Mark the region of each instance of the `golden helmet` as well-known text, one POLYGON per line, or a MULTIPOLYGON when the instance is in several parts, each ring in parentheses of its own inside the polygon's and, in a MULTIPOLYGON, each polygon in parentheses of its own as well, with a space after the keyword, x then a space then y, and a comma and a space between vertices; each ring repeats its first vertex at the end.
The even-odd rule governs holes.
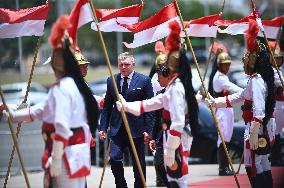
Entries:
POLYGON ((228 53, 224 52, 222 52, 218 55, 217 60, 217 64, 219 65, 220 64, 224 64, 231 63, 231 59, 228 53))
POLYGON ((180 52, 181 51, 177 50, 172 52, 168 55, 167 61, 166 64, 167 62, 167 67, 168 67, 170 71, 175 72, 179 72, 179 64, 180 52))
POLYGON ((165 54, 161 54, 163 53, 159 54, 156 58, 155 62, 156 66, 159 66, 166 63, 167 59, 167 55, 165 54))
POLYGON ((74 54, 75 58, 77 61, 79 65, 88 64, 90 63, 83 55, 80 51, 76 50, 74 54))

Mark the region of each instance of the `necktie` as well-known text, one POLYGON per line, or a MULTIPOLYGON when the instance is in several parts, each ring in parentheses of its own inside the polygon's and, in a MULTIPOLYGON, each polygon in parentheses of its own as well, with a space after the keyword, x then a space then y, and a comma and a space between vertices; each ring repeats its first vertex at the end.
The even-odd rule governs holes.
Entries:
POLYGON ((128 88, 128 84, 127 81, 128 77, 123 77, 124 81, 123 82, 121 95, 122 93, 123 97, 125 93, 128 88))

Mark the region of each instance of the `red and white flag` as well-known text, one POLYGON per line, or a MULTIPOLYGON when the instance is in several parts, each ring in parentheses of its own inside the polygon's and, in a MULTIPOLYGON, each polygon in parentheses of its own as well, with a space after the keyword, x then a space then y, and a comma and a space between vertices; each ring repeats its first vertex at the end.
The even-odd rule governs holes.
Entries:
MULTIPOLYGON (((221 33, 226 33, 231 35, 244 34, 246 33, 244 32, 248 29, 248 25, 249 19, 255 19, 255 18, 252 13, 250 15, 246 17, 239 20, 219 20, 214 23, 219 27, 222 26, 226 26, 226 29, 221 30, 223 29, 218 28, 218 32, 221 33)), ((270 20, 262 20, 262 24, 264 28, 264 31, 267 37, 268 38, 272 39, 276 39, 280 28, 281 28, 281 25, 283 17, 275 17, 274 19, 270 20)), ((262 33, 260 31, 258 35, 258 36, 263 37, 262 33)))
MULTIPOLYGON (((107 32, 114 32, 112 31, 119 32, 130 32, 127 29, 119 25, 117 22, 125 24, 133 24, 138 22, 141 12, 143 5, 141 4, 137 4, 135 5, 129 6, 118 9, 97 9, 95 10, 99 23, 98 23, 100 31, 107 32)), ((94 22, 90 25, 92 29, 97 31, 97 27, 95 23, 94 22)))
POLYGON ((12 38, 24 36, 33 36, 31 35, 39 36, 43 35, 44 27, 45 22, 48 16, 49 5, 43 5, 41 6, 18 10, 13 10, 2 8, 0 8, 0 38, 12 38))
MULTIPOLYGON (((219 14, 213 14, 215 15, 210 15, 206 16, 196 19, 184 22, 187 33, 189 36, 198 37, 216 37, 218 28, 214 23, 218 20, 220 19, 221 15, 219 14)), ((185 36, 183 32, 182 36, 185 36)))
POLYGON ((75 4, 70 14, 69 18, 72 25, 68 30, 69 35, 73 40, 73 44, 76 45, 77 31, 80 27, 92 21, 93 21, 93 16, 92 12, 91 7, 88 0, 78 0, 75 4))
POLYGON ((131 25, 119 23, 122 26, 126 28, 130 31, 134 33, 134 38, 133 42, 129 44, 125 42, 124 43, 127 48, 134 48, 150 43, 157 41, 169 35, 170 31, 168 24, 170 22, 174 20, 177 20, 180 24, 180 20, 174 3, 171 3, 165 7, 153 16, 147 19, 131 25))

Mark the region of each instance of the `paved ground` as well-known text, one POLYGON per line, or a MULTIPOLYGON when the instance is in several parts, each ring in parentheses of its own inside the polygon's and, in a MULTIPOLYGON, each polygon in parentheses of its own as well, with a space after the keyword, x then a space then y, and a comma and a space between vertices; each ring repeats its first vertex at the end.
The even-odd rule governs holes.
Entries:
MULTIPOLYGON (((218 175, 217 177, 218 165, 189 165, 189 177, 188 179, 189 183, 193 183, 201 181, 210 180, 220 177, 218 175)), ((88 179, 88 187, 98 187, 102 170, 102 168, 92 167, 92 172, 88 179)), ((24 178, 21 174, 17 176, 13 176, 9 179, 7 187, 10 188, 21 188, 26 187, 25 184, 24 178)), ((43 172, 38 172, 36 173, 29 173, 28 176, 32 188, 38 188, 42 187, 42 180, 43 172)), ((111 187, 115 187, 114 179, 109 167, 106 168, 105 176, 102 187, 110 188, 111 187)), ((147 174, 146 178, 148 187, 155 187, 155 172, 153 166, 147 166, 147 174)), ((134 178, 133 177, 132 167, 125 167, 125 176, 129 187, 133 187, 134 178)), ((243 165, 239 173, 245 173, 243 165)), ((4 184, 4 178, 0 179, 1 186, 4 184)), ((233 183, 234 181, 233 176, 229 178, 231 178, 233 183)), ((235 165, 234 168, 237 169, 237 165, 235 165)))

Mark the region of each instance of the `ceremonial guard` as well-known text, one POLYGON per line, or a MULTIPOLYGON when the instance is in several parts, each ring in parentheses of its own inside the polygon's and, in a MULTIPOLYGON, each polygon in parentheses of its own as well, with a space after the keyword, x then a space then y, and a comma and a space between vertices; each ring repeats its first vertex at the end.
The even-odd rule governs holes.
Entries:
MULTIPOLYGON (((149 147, 153 154, 154 158, 154 165, 156 173, 156 186, 159 187, 163 187, 168 186, 168 183, 167 176, 164 164, 163 145, 163 136, 164 132, 162 128, 162 113, 163 109, 159 109, 154 112, 154 123, 151 135, 151 139, 149 143, 149 147)), ((158 75, 157 70, 159 70, 158 66, 159 68, 160 63, 164 64, 164 61, 160 61, 159 57, 164 57, 166 52, 165 47, 162 41, 157 41, 155 45, 155 50, 157 57, 153 66, 150 73, 151 81, 153 89, 154 94, 155 96, 165 91, 164 87, 161 87, 161 86, 158 80, 158 75)))
POLYGON ((164 158, 165 166, 170 187, 187 187, 188 167, 186 158, 188 157, 190 148, 189 140, 191 139, 184 129, 190 123, 191 133, 194 137, 196 133, 198 107, 191 81, 192 77, 190 65, 186 55, 185 45, 179 42, 179 36, 181 29, 177 21, 169 22, 169 25, 171 32, 166 41, 166 47, 168 54, 157 57, 161 63, 158 67, 158 79, 161 86, 165 88, 165 92, 158 95, 148 100, 130 102, 126 102, 121 95, 122 104, 117 101, 117 105, 118 109, 124 108, 128 112, 137 115, 146 112, 157 110, 163 108, 163 128, 167 134, 164 134, 163 140, 164 144, 164 158))
MULTIPOLYGON (((276 89, 275 98, 276 101, 274 113, 276 125, 275 136, 275 140, 271 153, 271 162, 272 166, 284 166, 284 162, 282 159, 281 144, 281 140, 280 136, 281 132, 284 127, 284 118, 283 114, 284 110, 284 90, 278 73, 274 65, 272 57, 270 57, 270 62, 272 65, 274 72, 274 77, 275 81, 274 81, 276 89)), ((281 67, 283 64, 283 58, 284 60, 283 53, 281 51, 278 43, 272 42, 270 40, 269 44, 271 49, 272 50, 275 61, 280 71, 279 72, 282 79, 283 81, 284 79, 284 78, 281 71, 281 67)))
MULTIPOLYGON (((223 53, 223 49, 219 48, 216 55, 216 59, 213 65, 212 71, 210 77, 209 84, 209 88, 212 88, 210 94, 214 97, 222 97, 244 90, 233 83, 229 81, 227 74, 229 70, 231 63, 231 59, 228 53, 224 52, 223 53)), ((216 108, 216 114, 220 128, 221 133, 223 136, 225 143, 228 144, 232 137, 233 132, 234 114, 233 107, 227 108, 216 108)), ((233 175, 232 171, 230 170, 228 160, 226 156, 225 152, 220 136, 218 136, 217 144, 218 150, 217 156, 219 165, 219 175, 222 176, 233 175)))
POLYGON ((269 156, 271 144, 274 139, 275 120, 273 117, 273 113, 275 105, 274 78, 274 73, 269 61, 269 54, 264 44, 260 43, 256 40, 259 30, 258 26, 255 20, 249 20, 249 28, 246 35, 247 51, 243 59, 245 73, 250 76, 247 86, 243 91, 223 97, 207 99, 207 103, 218 108, 230 107, 235 104, 244 101, 244 105, 242 106, 243 114, 243 118, 246 124, 246 127, 244 137, 244 162, 248 177, 253 188, 266 187, 273 187, 273 181, 271 171, 271 165, 268 158, 269 156))
POLYGON ((45 143, 45 149, 42 158, 42 165, 45 170, 45 187, 61 188, 65 187, 76 188, 85 188, 86 184, 86 178, 90 173, 91 165, 90 157, 91 133, 96 130, 98 119, 98 105, 90 90, 82 76, 78 63, 75 57, 75 49, 72 48, 72 40, 69 38, 66 30, 70 25, 68 16, 61 16, 52 27, 52 31, 49 40, 53 48, 53 52, 51 60, 51 66, 58 81, 49 89, 48 97, 46 101, 37 105, 17 111, 10 110, 12 120, 17 122, 30 121, 37 119, 43 120, 42 132, 45 143))

